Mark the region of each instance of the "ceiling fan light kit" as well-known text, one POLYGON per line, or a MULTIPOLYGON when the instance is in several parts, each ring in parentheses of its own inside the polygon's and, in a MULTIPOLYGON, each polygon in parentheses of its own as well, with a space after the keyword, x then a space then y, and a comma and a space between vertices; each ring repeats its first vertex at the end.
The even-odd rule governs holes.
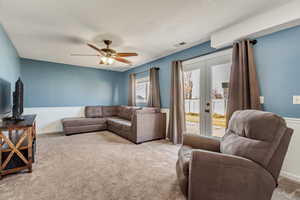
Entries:
POLYGON ((114 59, 109 57, 101 57, 100 65, 101 64, 103 64, 110 65, 114 63, 114 59))
MULTIPOLYGON (((116 61, 130 65, 132 64, 131 61, 128 60, 122 57, 124 57, 138 56, 138 54, 136 53, 119 53, 113 49, 112 50, 109 46, 111 45, 112 41, 108 40, 103 40, 103 41, 106 46, 106 48, 103 48, 101 49, 94 45, 90 43, 87 43, 88 46, 97 51, 100 55, 96 55, 102 57, 100 58, 100 62, 99 64, 111 65, 112 64, 116 61)), ((72 55, 77 55, 84 56, 83 54, 74 54, 72 55)), ((85 55, 88 56, 92 56, 90 55, 85 55)))

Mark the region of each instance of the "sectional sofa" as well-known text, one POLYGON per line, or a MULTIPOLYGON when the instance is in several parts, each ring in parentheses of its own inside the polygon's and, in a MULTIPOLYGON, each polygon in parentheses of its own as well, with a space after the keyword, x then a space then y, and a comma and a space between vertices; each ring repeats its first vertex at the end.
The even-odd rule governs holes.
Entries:
POLYGON ((137 144, 147 141, 165 138, 166 132, 166 114, 160 112, 160 109, 150 107, 146 107, 142 108, 141 107, 121 106, 86 106, 85 109, 85 117, 79 118, 68 118, 62 119, 63 128, 65 135, 68 135, 82 133, 97 131, 108 130, 115 133, 120 136, 129 140, 137 144))

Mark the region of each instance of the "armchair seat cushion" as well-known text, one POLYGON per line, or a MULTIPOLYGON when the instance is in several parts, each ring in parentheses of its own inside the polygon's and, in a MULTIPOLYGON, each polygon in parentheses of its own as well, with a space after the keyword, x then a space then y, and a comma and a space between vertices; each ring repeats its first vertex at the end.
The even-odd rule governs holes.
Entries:
POLYGON ((66 118, 62 120, 63 125, 66 127, 71 127, 82 126, 95 125, 104 124, 106 123, 106 119, 104 118, 66 118))

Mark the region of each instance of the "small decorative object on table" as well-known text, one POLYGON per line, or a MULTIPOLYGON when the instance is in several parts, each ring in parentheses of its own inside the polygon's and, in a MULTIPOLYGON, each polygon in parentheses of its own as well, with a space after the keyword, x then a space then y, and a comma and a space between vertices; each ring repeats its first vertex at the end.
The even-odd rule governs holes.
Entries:
POLYGON ((36 115, 23 115, 24 120, 20 121, 10 120, 5 120, 0 122, 0 179, 4 175, 21 171, 26 169, 30 172, 32 172, 32 164, 34 161, 34 157, 36 142, 36 122, 35 124, 36 115))

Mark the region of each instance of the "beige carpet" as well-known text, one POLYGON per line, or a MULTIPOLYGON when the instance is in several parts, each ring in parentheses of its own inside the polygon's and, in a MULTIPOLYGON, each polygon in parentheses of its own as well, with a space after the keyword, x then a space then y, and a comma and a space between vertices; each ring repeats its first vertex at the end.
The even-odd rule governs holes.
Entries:
MULTIPOLYGON (((66 136, 55 134, 44 135, 38 137, 37 161, 34 165, 33 169, 33 173, 22 173, 5 176, 0 182, 0 199, 11 200, 102 200, 137 200, 141 199, 146 200, 176 200, 185 199, 181 193, 176 179, 175 166, 179 146, 174 146, 163 140, 145 143, 140 145, 136 145, 109 132, 94 133, 66 136)), ((282 186, 274 194, 273 200, 278 200, 299 199, 300 185, 281 179, 282 186)))

